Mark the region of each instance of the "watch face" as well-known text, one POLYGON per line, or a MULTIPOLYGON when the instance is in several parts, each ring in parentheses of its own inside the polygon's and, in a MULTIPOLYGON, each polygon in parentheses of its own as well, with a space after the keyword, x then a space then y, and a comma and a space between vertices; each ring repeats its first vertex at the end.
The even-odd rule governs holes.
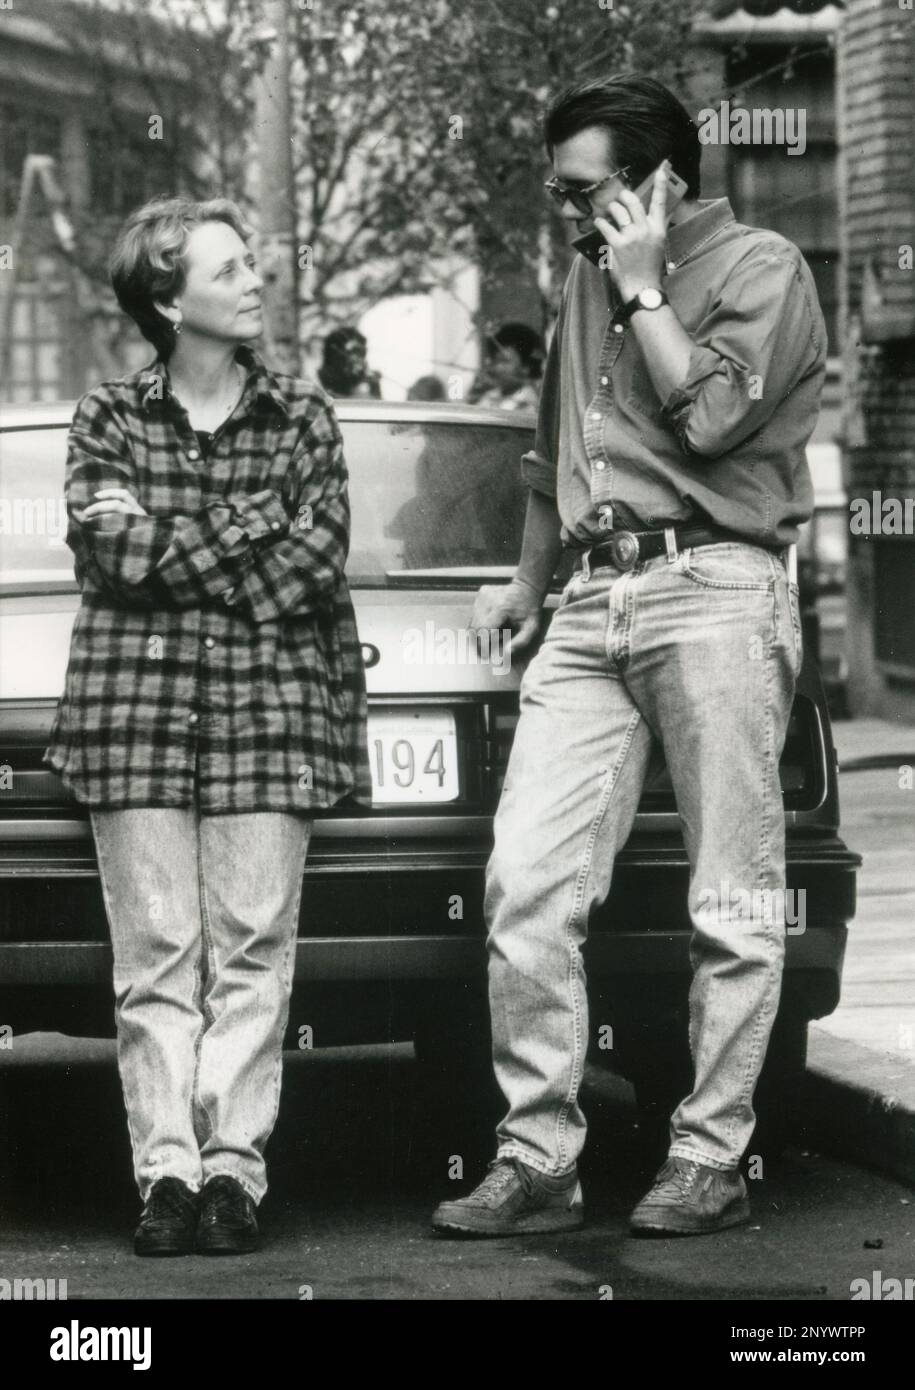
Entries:
POLYGON ((647 309, 656 309, 660 307, 663 301, 663 297, 661 291, 652 288, 641 291, 638 296, 640 306, 647 309))

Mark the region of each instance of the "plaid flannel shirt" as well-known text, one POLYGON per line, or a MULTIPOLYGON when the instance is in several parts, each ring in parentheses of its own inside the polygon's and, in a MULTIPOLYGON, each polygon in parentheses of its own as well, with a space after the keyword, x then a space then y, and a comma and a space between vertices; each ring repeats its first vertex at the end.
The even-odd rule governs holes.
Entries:
POLYGON ((271 373, 250 349, 241 347, 235 356, 247 369, 246 386, 237 407, 216 433, 205 461, 186 412, 171 392, 164 362, 90 391, 77 406, 69 438, 65 491, 69 522, 67 538, 82 594, 73 629, 65 686, 44 758, 80 802, 97 807, 188 806, 196 800, 202 813, 265 810, 309 813, 350 795, 370 804, 364 665, 344 569, 349 543, 348 481, 339 427, 328 395, 315 383, 271 373), (149 515, 113 514, 83 521, 80 514, 104 487, 127 487, 149 515))

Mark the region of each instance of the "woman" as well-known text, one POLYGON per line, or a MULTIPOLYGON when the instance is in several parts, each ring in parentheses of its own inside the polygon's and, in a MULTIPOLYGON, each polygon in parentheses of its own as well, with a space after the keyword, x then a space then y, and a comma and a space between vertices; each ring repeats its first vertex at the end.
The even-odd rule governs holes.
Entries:
POLYGON ((371 801, 366 750, 364 673, 344 568, 349 540, 347 477, 339 429, 327 393, 311 382, 272 373, 246 344, 262 334, 261 289, 241 214, 231 201, 156 200, 132 214, 119 237, 110 266, 115 295, 159 355, 148 368, 90 391, 77 406, 69 440, 66 480, 68 536, 83 597, 73 630, 65 689, 44 760, 89 809, 113 947, 118 1054, 138 1186, 145 1206, 133 1243, 137 1254, 238 1253, 258 1246, 256 1207, 266 1188, 263 1152, 276 1118, 303 874, 313 812, 348 795, 371 801))
POLYGON ((486 338, 484 367, 468 398, 470 403, 510 410, 537 410, 544 359, 543 341, 537 332, 524 323, 512 321, 504 323, 486 338))

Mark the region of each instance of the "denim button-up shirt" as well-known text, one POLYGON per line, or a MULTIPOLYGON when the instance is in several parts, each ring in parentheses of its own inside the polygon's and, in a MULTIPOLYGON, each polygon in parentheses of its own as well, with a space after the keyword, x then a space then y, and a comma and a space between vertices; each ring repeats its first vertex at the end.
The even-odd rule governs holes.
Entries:
POLYGON ((758 543, 778 546, 793 543, 812 510, 813 494, 805 447, 815 426, 826 365, 826 331, 811 272, 798 249, 779 234, 738 224, 727 199, 700 202, 698 212, 668 230, 665 288, 675 313, 694 344, 685 381, 662 402, 656 391, 631 325, 614 320, 620 301, 608 273, 577 255, 564 287, 560 311, 545 370, 535 448, 522 459, 522 475, 529 486, 557 499, 564 543, 587 546, 606 539, 609 529, 639 529, 709 519, 758 543))

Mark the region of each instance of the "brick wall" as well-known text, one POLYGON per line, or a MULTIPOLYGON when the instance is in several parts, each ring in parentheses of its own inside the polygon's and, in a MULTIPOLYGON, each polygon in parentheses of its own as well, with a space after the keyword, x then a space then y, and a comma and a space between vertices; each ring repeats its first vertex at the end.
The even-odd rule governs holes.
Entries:
MULTIPOLYGON (((915 496, 915 276, 910 249, 915 241, 915 12, 895 0, 848 0, 838 43, 839 124, 843 169, 841 183, 842 311, 848 345, 844 464, 849 497, 905 498, 915 496)), ((915 536, 851 536, 848 587, 848 632, 849 694, 852 711, 915 720, 915 666, 907 670, 915 636, 915 536), (886 576, 892 572, 895 586, 912 584, 908 601, 888 604, 886 576)))

